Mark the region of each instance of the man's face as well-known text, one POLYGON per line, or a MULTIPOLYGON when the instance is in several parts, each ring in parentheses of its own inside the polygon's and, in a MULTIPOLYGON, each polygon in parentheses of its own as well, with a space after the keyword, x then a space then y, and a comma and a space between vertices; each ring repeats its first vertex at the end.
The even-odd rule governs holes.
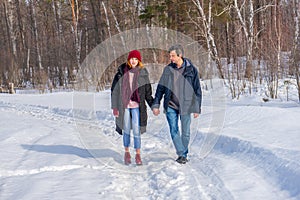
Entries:
POLYGON ((169 54, 170 60, 171 62, 176 64, 180 64, 181 59, 182 55, 181 54, 178 56, 175 50, 171 51, 169 54))

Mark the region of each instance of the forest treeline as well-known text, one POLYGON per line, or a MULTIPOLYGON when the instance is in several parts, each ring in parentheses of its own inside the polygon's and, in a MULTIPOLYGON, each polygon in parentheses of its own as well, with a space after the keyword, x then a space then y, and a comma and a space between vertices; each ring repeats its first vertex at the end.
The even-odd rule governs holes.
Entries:
MULTIPOLYGON (((297 87, 300 95, 300 74, 299 70, 300 60, 300 39, 299 35, 300 5, 299 0, 164 0, 69 0, 2 0, 0 6, 0 83, 3 88, 12 83, 19 88, 36 88, 41 89, 72 88, 76 82, 76 78, 82 62, 93 49, 107 39, 125 31, 145 27, 161 27, 179 32, 188 36, 205 48, 208 53, 208 64, 217 67, 220 76, 226 80, 234 99, 246 87, 250 87, 254 83, 267 82, 269 90, 268 95, 273 98, 277 98, 278 80, 290 78, 297 87)), ((164 64, 168 63, 166 51, 158 50, 141 49, 145 63, 153 61, 164 64)), ((99 80, 98 89, 110 83, 117 66, 126 59, 125 54, 113 62, 99 80)), ((206 71, 201 78, 209 78, 210 73, 206 71)), ((200 72, 204 71, 207 66, 201 66, 200 72)))

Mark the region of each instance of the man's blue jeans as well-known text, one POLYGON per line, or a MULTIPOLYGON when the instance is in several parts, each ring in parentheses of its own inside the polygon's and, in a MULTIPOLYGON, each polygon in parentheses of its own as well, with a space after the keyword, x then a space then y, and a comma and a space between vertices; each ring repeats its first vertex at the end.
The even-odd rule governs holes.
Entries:
POLYGON ((188 152, 188 148, 190 137, 191 114, 184 115, 180 115, 178 111, 170 107, 168 107, 166 114, 167 119, 169 126, 171 137, 176 150, 177 155, 180 156, 187 157, 188 152), (180 134, 180 131, 178 125, 179 116, 180 116, 182 134, 180 134))
POLYGON ((131 129, 133 130, 134 142, 134 148, 136 149, 140 149, 141 147, 141 143, 140 124, 140 115, 139 108, 126 108, 124 114, 124 126, 123 143, 124 147, 129 147, 130 145, 130 133, 131 129))

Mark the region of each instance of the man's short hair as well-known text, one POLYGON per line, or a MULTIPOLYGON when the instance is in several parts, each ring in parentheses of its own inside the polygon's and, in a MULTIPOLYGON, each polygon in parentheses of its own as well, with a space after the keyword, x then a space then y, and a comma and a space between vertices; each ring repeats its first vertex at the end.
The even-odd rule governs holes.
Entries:
POLYGON ((184 55, 184 51, 182 45, 178 44, 174 44, 176 45, 171 46, 168 51, 170 54, 170 52, 175 50, 175 51, 178 57, 181 53, 182 57, 184 55))

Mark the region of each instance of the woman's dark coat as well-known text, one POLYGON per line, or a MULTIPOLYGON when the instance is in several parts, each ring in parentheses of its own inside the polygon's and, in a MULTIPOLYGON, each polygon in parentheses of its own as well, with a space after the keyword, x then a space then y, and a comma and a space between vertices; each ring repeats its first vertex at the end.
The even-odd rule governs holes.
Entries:
MULTIPOLYGON (((148 117, 147 112, 147 108, 145 102, 145 100, 150 108, 153 102, 152 91, 151 83, 150 85, 149 75, 148 71, 144 68, 142 68, 139 73, 138 82, 138 92, 140 99, 139 107, 140 113, 140 127, 141 133, 147 132, 146 131, 147 121, 148 117)), ((119 117, 116 117, 116 131, 120 134, 122 134, 124 115, 124 111, 125 109, 122 102, 122 86, 124 71, 125 67, 127 67, 125 63, 118 67, 118 70, 114 77, 112 84, 111 91, 111 108, 117 108, 119 112, 119 117)))

